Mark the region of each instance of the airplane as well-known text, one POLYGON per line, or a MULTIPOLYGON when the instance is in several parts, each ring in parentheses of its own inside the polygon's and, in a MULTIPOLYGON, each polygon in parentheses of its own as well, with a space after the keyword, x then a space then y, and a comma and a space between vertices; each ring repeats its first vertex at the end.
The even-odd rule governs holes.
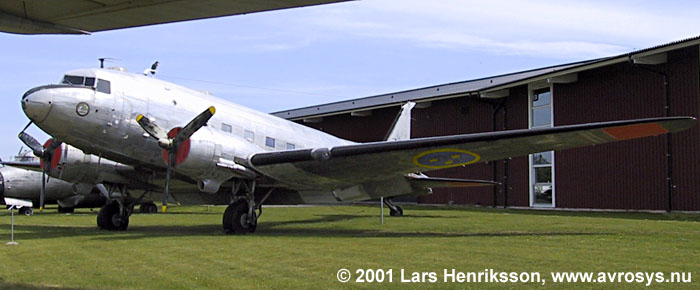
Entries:
MULTIPOLYGON (((55 149, 56 164, 44 171, 42 166, 43 160, 29 154, 31 151, 20 152, 14 161, 0 161, 4 167, 0 168, 0 196, 22 200, 34 204, 39 204, 42 211, 45 203, 58 203, 58 213, 72 213, 75 208, 87 208, 102 207, 111 195, 121 194, 119 189, 126 185, 147 191, 156 186, 149 184, 147 179, 137 176, 132 167, 94 156, 85 154, 80 150, 68 145, 62 145, 55 149), (47 179, 44 174, 53 177, 47 179)), ((157 213, 157 207, 151 200, 149 195, 145 194, 140 200, 134 202, 140 205, 140 213, 157 213)), ((20 208, 20 214, 33 215, 32 206, 20 208)))
MULTIPOLYGON (((137 171, 164 177, 162 212, 166 212, 171 187, 181 189, 178 199, 187 200, 195 187, 200 194, 209 195, 209 204, 228 205, 221 222, 226 233, 243 234, 255 232, 263 203, 321 203, 357 201, 400 196, 431 194, 431 188, 440 187, 493 185, 487 181, 428 177, 423 171, 461 166, 544 151, 559 150, 677 132, 695 126, 694 117, 672 117, 619 121, 556 127, 410 139, 410 130, 412 102, 404 104, 385 142, 356 143, 274 116, 253 110, 213 96, 151 77, 127 72, 122 69, 103 69, 89 68, 65 72, 60 84, 39 86, 28 90, 21 98, 21 107, 32 123, 53 137, 91 154, 95 154, 131 166, 137 171)), ((112 198, 110 204, 100 210, 101 216, 111 217, 98 222, 98 227, 113 230, 126 230, 132 205, 124 196, 112 198)))
MULTIPOLYGON (((38 181, 42 173, 11 166, 0 167, 0 204, 6 198, 20 200, 35 204, 38 202, 39 198, 38 194, 41 186, 38 181)), ((105 203, 106 199, 100 195, 95 194, 83 195, 76 195, 73 191, 72 184, 55 178, 46 181, 46 203, 58 203, 58 213, 69 213, 73 212, 74 208, 91 207, 100 207, 105 203)), ((19 207, 19 213, 28 216, 33 214, 32 206, 19 207)))

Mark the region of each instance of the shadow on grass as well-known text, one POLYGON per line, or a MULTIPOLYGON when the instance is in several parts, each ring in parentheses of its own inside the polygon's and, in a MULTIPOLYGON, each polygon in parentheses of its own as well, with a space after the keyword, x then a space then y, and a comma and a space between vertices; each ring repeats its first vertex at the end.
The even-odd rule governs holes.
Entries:
MULTIPOLYGON (((363 237, 370 238, 380 237, 393 238, 403 238, 412 237, 416 238, 453 237, 501 237, 524 236, 580 236, 613 235, 615 233, 597 232, 571 232, 563 231, 559 232, 551 231, 540 232, 514 231, 462 232, 405 231, 386 231, 370 229, 344 229, 331 226, 318 228, 291 227, 280 227, 293 224, 309 224, 302 220, 303 223, 289 223, 261 222, 258 226, 257 232, 252 236, 269 237, 348 237, 359 238, 363 237)), ((224 234, 220 225, 203 225, 181 226, 174 225, 164 226, 134 226, 123 232, 105 231, 89 227, 62 227, 52 226, 22 225, 20 233, 14 234, 18 241, 27 240, 73 237, 89 237, 95 240, 136 240, 148 238, 191 237, 197 236, 208 237, 222 236, 224 234)), ((342 217, 334 216, 333 220, 338 220, 342 217)))
POLYGON ((432 211, 459 211, 468 212, 504 214, 503 213, 518 215, 543 216, 576 217, 602 218, 645 220, 660 220, 700 222, 700 214, 686 213, 658 213, 636 212, 604 212, 582 211, 546 210, 522 209, 510 209, 464 206, 430 206, 413 205, 409 206, 404 206, 404 212, 410 212, 411 210, 432 211))
POLYGON ((84 289, 82 288, 67 287, 57 286, 45 286, 35 285, 24 283, 15 283, 3 281, 0 277, 0 289, 12 289, 27 290, 31 290, 58 289, 62 290, 75 289, 84 289))

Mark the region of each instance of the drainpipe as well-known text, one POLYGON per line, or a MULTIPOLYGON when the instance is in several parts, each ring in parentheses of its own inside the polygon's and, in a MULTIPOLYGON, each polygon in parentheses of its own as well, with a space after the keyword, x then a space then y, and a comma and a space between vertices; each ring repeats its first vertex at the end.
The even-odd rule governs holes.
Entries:
MULTIPOLYGON (((675 186, 673 184, 673 171, 672 167, 673 163, 671 146, 672 142, 670 134, 666 134, 666 147, 667 179, 667 201, 668 199, 667 211, 670 212, 673 210, 673 196, 675 186)), ((654 69, 644 65, 635 64, 632 58, 632 54, 628 54, 628 59, 629 63, 636 67, 660 75, 663 81, 664 106, 665 112, 665 117, 670 117, 671 101, 669 86, 668 75, 664 72, 654 69)))
MULTIPOLYGON (((503 98, 499 103, 486 101, 481 99, 478 100, 485 103, 491 104, 492 108, 492 131, 494 132, 498 131, 496 123, 496 116, 498 112, 502 109, 504 113, 504 117, 502 130, 504 130, 508 127, 506 126, 507 116, 507 110, 505 104, 507 98, 503 98)), ((508 162, 507 158, 504 162, 504 175, 503 179, 504 197, 504 208, 506 208, 508 204, 508 185, 507 181, 508 175, 508 162)), ((493 173, 492 175, 495 182, 498 174, 498 161, 494 161, 492 164, 493 169, 493 173)), ((494 185, 493 192, 493 207, 497 206, 498 187, 494 185)))

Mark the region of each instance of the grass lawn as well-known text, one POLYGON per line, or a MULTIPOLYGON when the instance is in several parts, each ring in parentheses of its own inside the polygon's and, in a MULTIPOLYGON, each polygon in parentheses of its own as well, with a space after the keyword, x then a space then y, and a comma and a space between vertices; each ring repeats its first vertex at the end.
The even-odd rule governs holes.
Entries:
POLYGON ((14 288, 27 289, 60 288, 112 289, 133 288, 147 289, 238 288, 268 289, 273 288, 331 289, 342 288, 580 288, 645 288, 645 283, 554 283, 549 273, 555 271, 606 272, 663 272, 670 278, 670 272, 692 272, 692 283, 653 283, 651 288, 700 289, 700 215, 615 213, 579 213, 451 207, 406 207, 404 218, 386 217, 384 225, 379 224, 379 206, 297 207, 278 207, 265 209, 255 234, 242 236, 223 235, 220 222, 225 207, 173 207, 165 214, 133 214, 127 232, 98 231, 95 220, 97 211, 79 210, 74 214, 57 214, 54 208, 30 217, 16 216, 15 238, 20 245, 10 246, 3 244, 10 240, 10 215, 6 210, 0 214, 0 289, 14 288), (477 273, 486 269, 503 272, 539 272, 546 283, 444 283, 443 269, 477 273), (393 283, 356 283, 356 269, 393 269, 393 283), (401 283, 401 268, 408 280, 412 272, 436 272, 438 280, 434 283, 401 283), (349 269, 354 278, 348 283, 339 283, 335 276, 340 268, 349 269))

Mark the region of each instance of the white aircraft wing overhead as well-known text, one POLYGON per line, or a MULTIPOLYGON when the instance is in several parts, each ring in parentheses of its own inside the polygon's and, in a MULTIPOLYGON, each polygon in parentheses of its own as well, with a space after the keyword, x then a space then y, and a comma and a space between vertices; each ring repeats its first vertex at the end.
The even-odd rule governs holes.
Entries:
POLYGON ((151 0, 135 1, 113 0, 73 0, 57 1, 35 0, 8 0, 0 2, 0 31, 22 34, 79 34, 123 28, 233 15, 338 2, 349 0, 204 0, 199 1, 191 0, 151 0))
POLYGON ((358 184, 392 180, 405 176, 410 173, 467 165, 478 162, 497 160, 551 150, 559 150, 676 132, 694 126, 696 118, 688 117, 670 117, 585 124, 526 130, 518 130, 425 138, 397 141, 369 143, 334 147, 274 152, 258 153, 249 157, 248 162, 258 171, 294 189, 332 190, 358 184))

